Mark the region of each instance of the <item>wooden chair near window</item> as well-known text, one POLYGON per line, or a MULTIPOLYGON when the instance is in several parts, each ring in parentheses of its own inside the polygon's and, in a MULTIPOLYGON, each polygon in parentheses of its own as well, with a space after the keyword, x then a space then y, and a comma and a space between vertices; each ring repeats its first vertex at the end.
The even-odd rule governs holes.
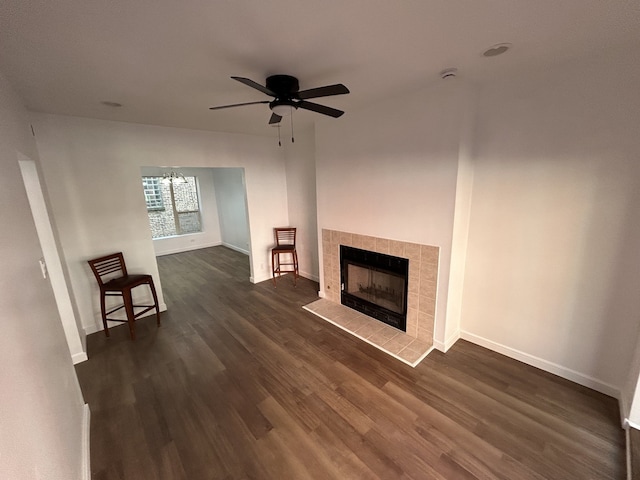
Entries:
POLYGON ((271 251, 272 263, 272 275, 274 286, 276 286, 276 275, 278 277, 284 273, 288 273, 292 272, 294 275, 294 285, 296 285, 299 274, 297 253, 296 250, 296 228, 292 227, 279 227, 274 229, 274 233, 276 244, 271 251), (281 255, 285 255, 285 260, 281 260, 281 255))
POLYGON ((154 309, 156 310, 157 325, 160 326, 160 312, 155 288, 152 276, 147 274, 137 274, 129 275, 126 266, 122 252, 119 252, 88 261, 99 285, 101 311, 105 334, 109 337, 107 321, 128 322, 131 339, 135 341, 135 322, 138 317, 154 309), (148 285, 153 298, 153 305, 134 305, 132 298, 132 289, 143 285, 148 285), (124 304, 106 311, 106 297, 121 296, 124 304), (108 318, 109 315, 124 308, 127 320, 108 318), (136 313, 137 308, 143 308, 136 313))

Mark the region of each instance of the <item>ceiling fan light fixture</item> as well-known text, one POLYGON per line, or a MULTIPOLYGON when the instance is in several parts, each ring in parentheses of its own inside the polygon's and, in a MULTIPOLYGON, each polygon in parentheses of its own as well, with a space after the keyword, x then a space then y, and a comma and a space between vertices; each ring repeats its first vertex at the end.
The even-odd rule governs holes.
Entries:
POLYGON ((289 116, 293 113, 293 110, 295 106, 293 102, 285 100, 276 100, 270 103, 270 107, 273 113, 282 117, 289 116))

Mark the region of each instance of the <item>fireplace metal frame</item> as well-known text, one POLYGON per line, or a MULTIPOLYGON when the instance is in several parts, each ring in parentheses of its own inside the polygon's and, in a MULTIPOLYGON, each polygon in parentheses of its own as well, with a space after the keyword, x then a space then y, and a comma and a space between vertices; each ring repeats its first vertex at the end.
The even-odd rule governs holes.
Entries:
POLYGON ((409 259, 397 257, 381 253, 364 250, 340 244, 341 303, 346 306, 378 320, 406 333, 406 325, 408 302, 408 285, 409 259), (360 298, 345 291, 348 280, 348 263, 362 267, 404 278, 403 303, 403 311, 398 313, 379 305, 360 298))

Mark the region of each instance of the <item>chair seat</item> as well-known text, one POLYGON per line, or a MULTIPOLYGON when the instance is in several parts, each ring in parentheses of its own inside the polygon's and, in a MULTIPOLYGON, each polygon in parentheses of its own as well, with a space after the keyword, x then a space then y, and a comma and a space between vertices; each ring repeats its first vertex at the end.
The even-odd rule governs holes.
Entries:
POLYGON ((128 275, 112 279, 103 285, 103 290, 106 291, 115 290, 113 291, 118 291, 124 288, 131 288, 138 285, 142 284, 147 283, 152 279, 151 275, 143 274, 135 274, 133 275, 128 275))
POLYGON ((283 253, 284 252, 292 252, 295 250, 295 246, 288 245, 285 245, 281 246, 276 246, 272 248, 272 251, 283 253))

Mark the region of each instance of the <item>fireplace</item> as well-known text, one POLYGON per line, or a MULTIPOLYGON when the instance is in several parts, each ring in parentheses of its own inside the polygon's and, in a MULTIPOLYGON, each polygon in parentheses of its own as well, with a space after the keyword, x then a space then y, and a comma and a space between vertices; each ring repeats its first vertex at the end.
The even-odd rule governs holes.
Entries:
POLYGON ((347 246, 340 244, 341 298, 342 304, 394 327, 406 333, 408 281, 409 263, 407 259, 347 246))

